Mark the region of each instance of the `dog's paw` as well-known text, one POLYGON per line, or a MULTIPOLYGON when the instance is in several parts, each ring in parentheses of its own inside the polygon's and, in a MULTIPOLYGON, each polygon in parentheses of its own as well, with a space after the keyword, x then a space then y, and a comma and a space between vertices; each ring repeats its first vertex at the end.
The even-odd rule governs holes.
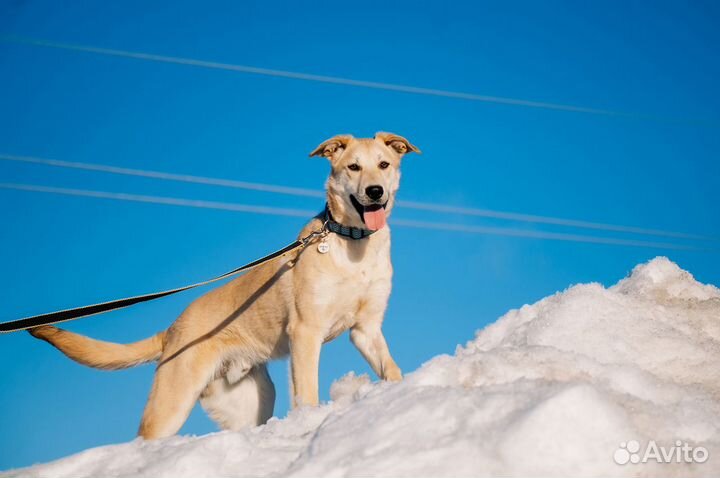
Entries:
POLYGON ((390 368, 385 372, 385 380, 394 382, 401 381, 402 379, 402 373, 398 366, 394 366, 396 367, 390 368))

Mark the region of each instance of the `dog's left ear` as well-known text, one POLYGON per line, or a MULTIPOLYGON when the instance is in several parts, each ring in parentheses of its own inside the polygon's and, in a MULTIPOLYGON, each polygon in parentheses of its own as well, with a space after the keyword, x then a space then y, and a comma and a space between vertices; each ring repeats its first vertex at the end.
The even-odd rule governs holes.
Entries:
POLYGON ((392 133, 382 132, 375 133, 375 139, 381 141, 400 155, 403 155, 409 152, 421 154, 421 151, 404 137, 392 133))

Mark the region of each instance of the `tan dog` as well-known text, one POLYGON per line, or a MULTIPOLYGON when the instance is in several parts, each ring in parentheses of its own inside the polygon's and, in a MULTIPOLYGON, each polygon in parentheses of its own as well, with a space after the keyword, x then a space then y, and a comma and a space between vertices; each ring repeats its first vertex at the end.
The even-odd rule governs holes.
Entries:
MULTIPOLYGON (((401 158, 406 152, 421 152, 403 137, 387 133, 377 133, 374 138, 357 139, 347 135, 336 136, 322 143, 310 155, 329 158, 332 169, 326 186, 330 233, 322 239, 318 238, 298 253, 280 257, 229 282, 194 301, 166 331, 136 343, 124 345, 95 340, 51 326, 43 326, 30 330, 34 336, 47 341, 78 363, 102 369, 120 369, 152 361, 159 361, 152 388, 139 429, 139 436, 150 439, 172 436, 181 428, 197 399, 222 428, 235 429, 264 423, 273 413, 275 390, 266 369, 266 361, 291 354, 291 393, 293 406, 318 404, 318 370, 321 345, 349 329, 351 339, 379 377, 386 380, 401 380, 401 372, 389 352, 381 327, 391 288, 390 231, 386 224, 399 186, 401 158)), ((321 229, 328 216, 324 212, 310 221, 300 233, 300 238, 321 229)))

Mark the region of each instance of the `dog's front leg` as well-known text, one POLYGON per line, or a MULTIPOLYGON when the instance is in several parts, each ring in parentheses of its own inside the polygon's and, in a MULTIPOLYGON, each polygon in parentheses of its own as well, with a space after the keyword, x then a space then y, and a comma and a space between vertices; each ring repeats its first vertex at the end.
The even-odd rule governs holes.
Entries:
POLYGON ((351 329, 350 334, 351 340, 379 377, 384 380, 394 381, 398 381, 402 379, 402 374, 400 369, 395 362, 391 355, 386 341, 381 329, 380 321, 373 321, 368 323, 358 323, 351 329))
POLYGON ((319 402, 318 382, 320 350, 322 343, 322 334, 314 328, 300 322, 292 326, 289 331, 291 363, 291 376, 292 382, 291 386, 293 407, 304 405, 316 406, 319 402))

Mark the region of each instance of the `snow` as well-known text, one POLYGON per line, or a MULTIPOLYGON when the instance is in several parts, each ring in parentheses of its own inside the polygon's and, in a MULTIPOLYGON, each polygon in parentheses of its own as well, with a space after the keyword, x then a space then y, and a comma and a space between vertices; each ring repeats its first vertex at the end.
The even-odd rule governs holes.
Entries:
POLYGON ((11 471, 1 476, 80 477, 323 476, 611 476, 720 476, 720 289, 700 283, 668 259, 660 257, 636 267, 628 277, 609 289, 595 283, 578 285, 504 315, 451 356, 437 356, 396 384, 371 382, 367 376, 347 375, 332 385, 331 402, 318 407, 297 409, 283 419, 273 419, 264 426, 237 432, 221 432, 199 437, 180 436, 148 443, 138 439, 128 443, 96 448, 47 464, 11 471), (707 449, 709 458, 703 463, 615 463, 612 456, 632 439, 644 446, 650 440, 668 449, 679 441, 707 449))

